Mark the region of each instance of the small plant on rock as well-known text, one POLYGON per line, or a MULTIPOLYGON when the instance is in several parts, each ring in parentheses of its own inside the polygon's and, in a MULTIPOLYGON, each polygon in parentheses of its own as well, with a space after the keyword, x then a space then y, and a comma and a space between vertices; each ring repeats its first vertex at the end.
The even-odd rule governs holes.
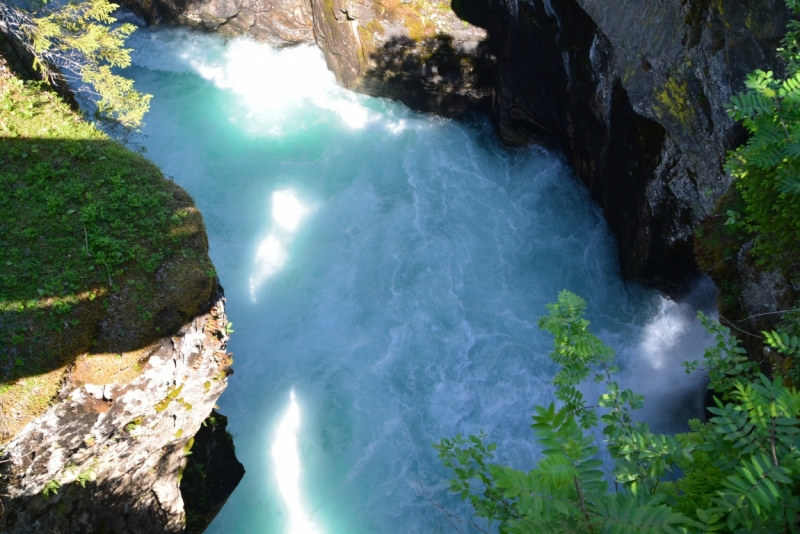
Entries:
POLYGON ((54 479, 46 483, 41 492, 43 496, 48 497, 53 494, 58 494, 58 490, 61 486, 61 484, 58 480, 54 479))

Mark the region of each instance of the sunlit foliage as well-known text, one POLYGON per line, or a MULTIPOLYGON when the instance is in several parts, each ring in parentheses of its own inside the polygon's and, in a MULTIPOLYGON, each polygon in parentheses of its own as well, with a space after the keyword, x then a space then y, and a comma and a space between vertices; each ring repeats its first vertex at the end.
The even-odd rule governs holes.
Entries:
POLYGON ((80 98, 84 98, 98 120, 119 125, 128 130, 138 128, 149 107, 151 96, 135 91, 132 80, 115 73, 114 69, 127 67, 130 63, 130 50, 124 47, 126 38, 136 29, 132 24, 115 25, 116 20, 111 14, 118 7, 107 0, 87 0, 59 5, 47 5, 37 10, 22 10, 0 2, 0 15, 9 31, 22 43, 33 59, 33 67, 41 73, 44 80, 51 84, 68 83, 72 91, 80 98))
MULTIPOLYGON (((530 472, 492 463, 495 444, 485 444, 485 435, 443 439, 435 446, 444 465, 454 471, 449 487, 472 505, 475 515, 486 519, 502 533, 674 533, 727 532, 770 533, 798 531, 799 498, 794 490, 800 479, 800 393, 784 385, 781 376, 771 380, 741 358, 741 348, 725 327, 704 318, 704 323, 716 336, 718 344, 707 350, 704 363, 711 376, 710 388, 716 393, 710 422, 691 421, 692 433, 676 436, 653 433, 647 424, 635 420, 632 413, 643 406, 644 397, 628 389, 623 389, 614 381, 613 352, 588 330, 589 323, 583 317, 585 301, 564 290, 539 325, 556 337, 551 359, 560 366, 554 382, 558 402, 535 408, 533 431, 542 449, 542 458, 530 472), (591 375, 606 388, 595 402, 587 403, 578 386, 591 375), (602 437, 600 444, 591 429, 598 423, 602 437), (601 461, 601 449, 610 453, 610 463, 601 461)), ((699 367, 702 362, 691 362, 688 371, 699 367)))

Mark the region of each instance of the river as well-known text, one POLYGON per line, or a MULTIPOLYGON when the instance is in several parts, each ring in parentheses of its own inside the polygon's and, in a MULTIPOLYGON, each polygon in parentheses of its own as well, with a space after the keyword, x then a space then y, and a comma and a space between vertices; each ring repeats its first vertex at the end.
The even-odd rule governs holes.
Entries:
POLYGON ((233 40, 176 29, 139 29, 131 39, 134 66, 126 71, 143 91, 154 94, 144 131, 147 155, 194 197, 207 223, 211 255, 227 295, 236 370, 220 403, 247 474, 208 531, 217 534, 369 534, 455 532, 431 500, 462 516, 469 512, 446 492, 445 472, 430 444, 452 434, 486 432, 498 445, 499 461, 530 468, 539 456, 529 427, 534 405, 552 400, 550 338, 536 327, 538 318, 565 288, 585 297, 593 330, 618 351, 624 381, 646 395, 646 417, 657 429, 676 431, 702 410, 703 376, 686 377, 679 362, 698 358, 710 340, 694 319, 695 306, 708 307, 712 291, 701 287, 693 302, 675 303, 654 290, 621 279, 613 239, 598 207, 559 156, 537 148, 505 150, 495 139, 490 124, 480 117, 460 122, 412 112, 399 103, 354 94, 338 87, 315 46, 277 50, 242 38, 233 40))

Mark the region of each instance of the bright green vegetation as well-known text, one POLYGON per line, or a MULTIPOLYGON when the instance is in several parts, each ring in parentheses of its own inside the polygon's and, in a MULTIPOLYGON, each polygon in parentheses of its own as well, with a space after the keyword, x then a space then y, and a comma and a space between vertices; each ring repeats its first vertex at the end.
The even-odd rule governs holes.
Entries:
POLYGON ((136 28, 131 24, 111 25, 117 20, 110 15, 119 7, 106 0, 86 0, 62 4, 34 3, 36 10, 28 10, 0 3, 0 14, 6 23, 7 29, 31 56, 33 67, 40 72, 43 80, 54 85, 64 85, 69 82, 78 87, 76 96, 85 102, 91 102, 95 119, 122 133, 138 128, 149 107, 151 96, 140 93, 133 88, 133 81, 113 72, 112 68, 130 66, 130 50, 124 47, 125 40, 136 28))
MULTIPOLYGON (((729 155, 726 168, 736 179, 735 185, 745 204, 743 214, 735 211, 729 213, 729 224, 740 227, 756 239, 753 253, 759 263, 770 269, 778 268, 788 274, 796 273, 800 258, 800 146, 800 32, 800 23, 794 19, 790 25, 779 52, 787 67, 786 77, 782 79, 769 72, 757 71, 749 75, 746 83, 747 91, 732 97, 728 112, 733 119, 741 122, 751 135, 749 141, 729 155)), ((795 16, 800 15, 800 1, 786 0, 789 8, 795 16)))
POLYGON ((0 443, 46 407, 75 357, 88 352, 122 352, 140 349, 158 337, 160 328, 173 329, 177 320, 197 312, 209 296, 214 271, 207 257, 207 244, 202 220, 190 197, 175 184, 163 178, 157 167, 108 137, 73 111, 53 93, 0 72, 0 228, 0 346, 0 443), (158 317, 168 307, 173 315, 158 317))
POLYGON ((124 273, 123 265, 132 261, 145 271, 153 272, 165 255, 171 253, 189 209, 176 207, 171 188, 165 188, 158 170, 74 115, 63 117, 63 106, 52 94, 15 80, 8 83, 0 98, 0 112, 3 149, 0 185, 6 193, 0 200, 0 217, 6 246, 0 252, 4 267, 0 297, 3 302, 24 301, 35 295, 67 298, 79 290, 105 286, 124 273), (59 268, 46 269, 55 262, 59 268), (43 239, 47 241, 44 247, 38 242, 43 239))
MULTIPOLYGON (((556 304, 549 305, 549 315, 542 318, 539 326, 556 337, 551 358, 560 368, 553 381, 557 403, 536 407, 532 428, 543 449, 540 463, 529 472, 491 463, 495 444, 484 445, 484 436, 457 437, 435 444, 445 465, 454 471, 449 488, 471 503, 477 516, 499 523, 500 533, 671 533, 732 532, 763 533, 796 532, 800 526, 800 500, 795 489, 800 480, 800 392, 784 385, 779 375, 773 381, 761 374, 726 328, 701 316, 706 327, 716 335, 717 345, 707 349, 704 364, 709 371, 715 401, 710 422, 690 421, 692 432, 677 436, 656 434, 632 415, 645 403, 642 396, 630 390, 622 390, 614 380, 613 352, 588 330, 589 323, 583 317, 585 302, 576 295, 563 290, 556 304), (605 393, 589 403, 577 386, 590 377, 605 384, 605 393), (611 473, 606 472, 599 454, 602 446, 611 456, 611 473), (600 424, 602 444, 591 430, 600 424)), ((702 362, 687 363, 687 371, 697 368, 702 362)))

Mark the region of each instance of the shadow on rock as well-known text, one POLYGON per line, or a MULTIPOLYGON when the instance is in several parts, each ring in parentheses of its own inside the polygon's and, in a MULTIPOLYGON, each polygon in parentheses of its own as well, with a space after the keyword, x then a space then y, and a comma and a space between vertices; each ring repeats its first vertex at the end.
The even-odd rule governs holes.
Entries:
POLYGON ((235 449, 232 435, 226 431, 227 418, 213 410, 193 439, 192 453, 189 457, 180 482, 180 490, 183 497, 186 516, 186 533, 200 533, 204 531, 219 512, 244 475, 245 469, 235 456, 235 449))
POLYGON ((439 35, 417 41, 405 36, 392 38, 370 56, 373 67, 362 78, 360 90, 369 94, 386 97, 401 101, 413 109, 448 116, 456 116, 473 111, 488 111, 491 104, 491 76, 495 65, 495 59, 483 43, 471 47, 459 45, 450 35, 439 35))

